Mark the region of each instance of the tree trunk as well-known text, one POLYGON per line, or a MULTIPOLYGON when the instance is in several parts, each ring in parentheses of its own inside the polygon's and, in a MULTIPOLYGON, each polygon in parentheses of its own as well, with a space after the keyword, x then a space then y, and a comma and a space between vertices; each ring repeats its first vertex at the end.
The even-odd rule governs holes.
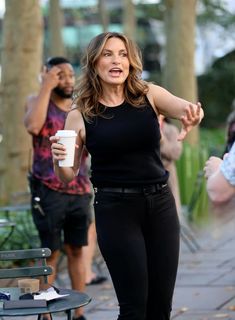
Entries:
POLYGON ((100 20, 101 20, 100 22, 103 28, 103 32, 107 32, 108 31, 109 21, 109 13, 106 6, 105 0, 99 0, 98 2, 99 10, 100 20))
POLYGON ((130 38, 135 40, 136 36, 136 21, 135 10, 135 6, 132 0, 123 0, 123 25, 124 33, 130 38))
POLYGON ((6 10, 3 25, 2 67, 2 78, 0 108, 0 115, 3 139, 0 145, 0 202, 5 203, 9 202, 12 196, 27 191, 27 181, 26 177, 29 165, 30 158, 31 140, 23 124, 23 119, 25 111, 25 105, 26 97, 38 90, 38 76, 42 62, 42 37, 43 23, 41 13, 41 9, 37 0, 8 0, 6 3, 6 10))
MULTIPOLYGON (((193 102, 197 102, 197 88, 194 64, 195 40, 195 31, 196 9, 196 0, 165 0, 166 8, 165 22, 166 30, 166 63, 164 73, 164 86, 171 92, 176 95, 193 102)), ((198 143, 198 128, 194 128, 187 137, 187 141, 191 144, 195 144, 198 143)))
POLYGON ((60 7, 59 0, 50 0, 49 17, 49 55, 52 56, 64 56, 65 54, 65 48, 63 43, 62 34, 62 28, 64 24, 63 21, 63 16, 60 7))

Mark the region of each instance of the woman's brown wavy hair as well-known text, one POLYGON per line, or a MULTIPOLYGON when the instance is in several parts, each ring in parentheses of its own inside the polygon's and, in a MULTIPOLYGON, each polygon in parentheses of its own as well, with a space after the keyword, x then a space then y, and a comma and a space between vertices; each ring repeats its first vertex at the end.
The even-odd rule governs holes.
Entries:
POLYGON ((136 107, 143 105, 145 101, 145 96, 148 90, 148 86, 145 81, 141 80, 142 69, 142 58, 140 50, 134 42, 121 33, 113 32, 107 32, 100 34, 91 40, 90 44, 88 46, 85 54, 82 59, 82 67, 80 76, 75 87, 75 103, 77 107, 82 113, 87 120, 102 113, 103 109, 99 103, 99 99, 102 95, 102 88, 98 74, 97 76, 96 67, 97 61, 101 54, 108 39, 113 38, 120 38, 124 43, 127 50, 130 67, 129 74, 126 80, 124 91, 125 100, 132 105, 136 107))

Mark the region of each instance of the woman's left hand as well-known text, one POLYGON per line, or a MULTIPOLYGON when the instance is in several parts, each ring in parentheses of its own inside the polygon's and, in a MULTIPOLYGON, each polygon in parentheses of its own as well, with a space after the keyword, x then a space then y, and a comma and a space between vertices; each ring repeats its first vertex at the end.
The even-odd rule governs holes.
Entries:
POLYGON ((199 124, 202 118, 202 111, 201 104, 199 101, 196 106, 192 104, 189 104, 189 105, 185 112, 185 115, 181 117, 182 126, 178 139, 180 141, 184 139, 189 131, 195 126, 199 124))

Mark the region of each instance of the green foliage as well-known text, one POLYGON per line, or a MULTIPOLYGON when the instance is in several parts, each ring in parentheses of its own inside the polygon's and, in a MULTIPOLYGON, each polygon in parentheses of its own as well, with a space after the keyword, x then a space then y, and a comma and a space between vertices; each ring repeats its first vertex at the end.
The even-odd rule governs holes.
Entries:
POLYGON ((164 19, 164 17, 165 7, 161 0, 159 3, 149 4, 148 5, 139 3, 141 4, 136 5, 136 16, 139 18, 144 18, 148 17, 148 19, 155 19, 163 21, 164 19))
POLYGON ((228 27, 232 25, 231 24, 235 23, 235 16, 229 11, 225 8, 226 1, 222 0, 200 0, 199 5, 200 3, 200 9, 197 18, 198 23, 202 25, 203 24, 208 24, 212 23, 212 22, 220 25, 224 27, 228 27))
MULTIPOLYGON (((0 212, 0 218, 7 218, 16 224, 13 232, 11 236, 1 249, 2 250, 8 250, 27 249, 40 247, 40 245, 37 231, 34 224, 30 211, 20 211, 16 212, 11 212, 6 216, 6 212, 0 212)), ((10 229, 4 228, 0 228, 0 235, 1 239, 4 239, 5 235, 6 237, 10 229)))
MULTIPOLYGON (((22 211, 14 212, 12 211, 8 213, 0 211, 0 218, 7 219, 15 223, 15 226, 12 233, 8 239, 8 237, 10 231, 9 227, 4 227, 0 229, 0 242, 2 243, 6 237, 8 240, 4 243, 0 250, 10 250, 27 249, 36 248, 40 247, 40 243, 37 231, 34 224, 30 211, 22 211)), ((0 268, 7 268, 11 266, 12 262, 10 261, 0 261, 0 268)), ((22 266, 22 261, 18 261, 17 264, 22 266)))
POLYGON ((231 111, 231 105, 234 98, 235 78, 235 51, 218 60, 214 63, 209 71, 203 75, 198 77, 198 85, 199 99, 202 103, 204 108, 205 114, 202 124, 203 127, 216 127, 220 126, 224 124, 228 115, 231 111))
POLYGON ((189 221, 197 224, 201 224, 205 223, 208 219, 208 198, 207 198, 205 181, 203 173, 203 169, 205 162, 208 158, 208 153, 206 147, 202 147, 201 145, 193 146, 185 142, 182 155, 179 161, 176 162, 179 181, 180 192, 181 198, 181 202, 184 208, 186 208, 185 213, 186 217, 189 221))
POLYGON ((180 188, 181 202, 185 210, 186 218, 191 222, 195 223, 198 225, 202 225, 208 222, 210 218, 208 210, 208 198, 206 190, 206 181, 204 177, 203 169, 208 158, 212 155, 221 157, 225 144, 225 128, 215 129, 208 129, 202 128, 200 131, 200 144, 196 146, 191 146, 185 141, 183 147, 183 152, 181 158, 176 162, 180 188))
POLYGON ((203 128, 200 129, 200 135, 201 145, 207 149, 208 151, 208 155, 211 156, 217 156, 221 157, 223 153, 225 146, 225 127, 221 127, 223 128, 215 128, 211 129, 203 128))

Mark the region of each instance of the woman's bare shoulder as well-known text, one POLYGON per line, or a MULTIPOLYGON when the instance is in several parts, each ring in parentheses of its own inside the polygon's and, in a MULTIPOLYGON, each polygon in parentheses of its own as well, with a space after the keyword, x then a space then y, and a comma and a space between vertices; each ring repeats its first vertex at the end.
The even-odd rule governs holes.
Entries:
POLYGON ((84 127, 84 123, 82 115, 79 109, 77 108, 72 107, 68 114, 66 121, 66 127, 74 127, 75 130, 78 131, 82 128, 84 127))
POLYGON ((76 106, 72 106, 71 109, 68 114, 68 117, 74 119, 72 118, 78 119, 82 118, 82 115, 80 111, 76 106))
POLYGON ((149 91, 148 89, 148 93, 147 95, 153 98, 153 99, 157 97, 156 96, 167 94, 168 92, 167 90, 160 86, 152 83, 149 83, 148 85, 149 91))
POLYGON ((161 93, 161 87, 157 85, 152 83, 148 83, 148 88, 147 97, 149 101, 157 115, 160 113, 158 109, 157 102, 159 97, 161 93))

